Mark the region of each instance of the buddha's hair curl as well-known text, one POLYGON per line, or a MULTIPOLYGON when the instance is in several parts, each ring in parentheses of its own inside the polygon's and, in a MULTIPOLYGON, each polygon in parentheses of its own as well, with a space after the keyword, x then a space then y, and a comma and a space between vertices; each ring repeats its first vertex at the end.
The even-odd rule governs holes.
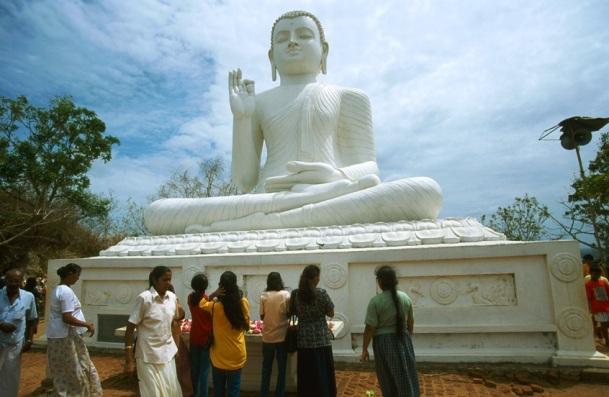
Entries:
POLYGON ((275 27, 278 22, 283 19, 291 19, 299 17, 304 16, 311 18, 315 23, 318 29, 320 36, 320 43, 326 43, 324 31, 322 26, 318 18, 310 12, 298 10, 290 11, 283 14, 274 21, 271 32, 271 50, 273 47, 273 38, 275 27))

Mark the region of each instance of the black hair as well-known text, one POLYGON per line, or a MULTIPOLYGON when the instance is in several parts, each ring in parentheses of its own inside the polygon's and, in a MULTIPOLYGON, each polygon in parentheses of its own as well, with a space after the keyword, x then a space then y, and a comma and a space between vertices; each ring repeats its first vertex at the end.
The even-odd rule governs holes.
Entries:
POLYGON ((20 267, 14 266, 16 267, 11 267, 7 269, 4 273, 5 276, 8 276, 10 272, 11 273, 18 273, 20 278, 23 278, 24 272, 21 267, 20 267))
POLYGON ((380 287, 384 291, 390 291, 391 295, 396 311, 396 321, 397 335, 401 338, 404 334, 404 313, 402 313, 401 306, 398 297, 396 288, 398 283, 395 270, 389 266, 385 265, 376 269, 375 274, 380 287))
POLYGON ((68 263, 68 264, 64 266, 57 269, 57 275, 62 279, 72 274, 79 273, 81 272, 82 268, 78 265, 74 263, 68 263))
POLYGON ((38 283, 36 277, 28 277, 26 280, 25 287, 24 285, 24 290, 31 292, 34 291, 38 283))
POLYGON ((320 268, 316 265, 307 265, 300 276, 298 292, 298 297, 299 301, 306 303, 312 303, 315 299, 315 287, 313 284, 313 280, 320 275, 320 268))
POLYGON ((599 264, 593 263, 595 264, 590 265, 590 272, 602 272, 602 268, 599 264))
POLYGON ((285 289, 280 273, 276 272, 272 272, 268 274, 267 279, 267 286, 265 291, 280 291, 285 289))
POLYGON ((165 274, 172 271, 171 270, 171 269, 165 266, 155 266, 149 275, 149 288, 154 286, 155 283, 165 274))
POLYGON ((590 254, 585 254, 587 255, 584 255, 582 259, 583 259, 583 262, 592 262, 594 261, 594 257, 590 254))
POLYGON ((224 291, 224 295, 218 297, 218 299, 223 305, 225 315, 231 324, 233 329, 249 330, 249 323, 247 322, 242 309, 241 300, 243 295, 241 290, 237 287, 237 279, 236 274, 231 271, 225 271, 220 278, 219 285, 224 291))
POLYGON ((191 283, 191 287, 193 291, 191 304, 197 306, 201 300, 208 286, 208 279, 206 275, 202 273, 198 273, 193 276, 191 283))

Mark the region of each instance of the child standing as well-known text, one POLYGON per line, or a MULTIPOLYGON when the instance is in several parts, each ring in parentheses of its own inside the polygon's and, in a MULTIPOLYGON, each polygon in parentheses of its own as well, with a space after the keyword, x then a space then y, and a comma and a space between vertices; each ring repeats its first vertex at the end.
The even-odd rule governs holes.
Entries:
POLYGON ((285 338, 288 326, 288 312, 290 293, 285 290, 280 274, 277 272, 271 272, 267 277, 267 287, 260 299, 260 315, 264 323, 262 334, 263 350, 263 361, 261 379, 261 397, 269 397, 270 382, 274 357, 276 356, 278 373, 275 394, 276 397, 284 397, 287 360, 287 353, 285 343, 285 338))
POLYGON ((608 333, 609 325, 609 282, 603 277, 601 277, 602 271, 601 267, 597 263, 590 266, 590 280, 585 284, 586 292, 590 310, 593 314, 594 318, 600 325, 600 330, 606 346, 609 346, 609 337, 608 333))

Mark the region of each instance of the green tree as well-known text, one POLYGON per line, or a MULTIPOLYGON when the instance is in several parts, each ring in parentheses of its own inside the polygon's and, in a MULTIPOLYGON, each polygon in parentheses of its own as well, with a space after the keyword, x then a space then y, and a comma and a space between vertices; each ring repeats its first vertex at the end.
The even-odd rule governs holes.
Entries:
POLYGON ((139 204, 131 198, 128 198, 125 205, 117 209, 114 214, 115 222, 115 236, 119 236, 123 238, 127 236, 139 236, 148 235, 149 233, 144 224, 144 206, 139 204))
POLYGON ((534 241, 549 237, 549 233, 545 225, 546 221, 551 217, 550 213, 547 207, 539 203, 535 197, 525 194, 524 197, 516 197, 512 205, 505 207, 499 207, 497 211, 488 218, 485 214, 481 218, 481 222, 492 229, 505 234, 508 240, 523 241, 534 241))
POLYGON ((199 164, 199 175, 191 175, 188 170, 178 170, 174 171, 169 180, 159 187, 157 194, 151 199, 164 198, 199 198, 231 195, 239 193, 236 186, 232 184, 226 174, 226 168, 223 159, 219 157, 205 160, 199 164))
POLYGON ((58 248, 66 245, 64 228, 69 224, 73 225, 87 218, 105 216, 109 209, 109 200, 89 192, 90 181, 87 174, 93 162, 99 159, 105 162, 110 161, 112 145, 119 143, 116 137, 104 134, 106 127, 93 111, 75 105, 71 97, 58 97, 51 100, 49 106, 45 108, 32 106, 23 95, 14 99, 0 97, 0 253, 7 262, 26 257, 32 249, 58 248))
POLYGON ((595 158, 588 164, 588 174, 575 179, 571 186, 573 190, 565 204, 566 208, 565 215, 570 221, 567 223, 554 219, 566 233, 583 244, 592 248, 598 252, 605 264, 609 258, 609 132, 605 132, 601 136, 599 148, 595 158))
MULTIPOLYGON (((231 195, 238 194, 238 189, 230 181, 226 173, 226 166, 224 161, 220 156, 202 161, 199 165, 198 174, 192 174, 187 170, 178 169, 173 172, 168 180, 159 187, 156 193, 148 198, 149 202, 163 198, 200 198, 231 195)), ((115 223, 114 228, 118 236, 139 236, 149 234, 144 224, 144 214, 145 206, 139 204, 129 198, 125 206, 115 209, 114 214, 115 223)))

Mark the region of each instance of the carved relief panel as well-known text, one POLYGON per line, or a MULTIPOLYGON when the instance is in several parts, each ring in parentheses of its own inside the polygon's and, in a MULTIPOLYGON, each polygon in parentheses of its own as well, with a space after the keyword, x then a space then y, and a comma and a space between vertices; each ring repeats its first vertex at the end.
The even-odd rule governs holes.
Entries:
POLYGON ((479 275, 436 277, 403 277, 399 278, 400 289, 404 290, 411 298, 415 307, 436 307, 449 306, 453 307, 486 306, 513 306, 517 304, 517 297, 514 278, 514 274, 496 274, 492 275, 479 275))
POLYGON ((126 306, 130 307, 134 302, 136 296, 147 288, 147 283, 140 281, 129 282, 123 281, 118 282, 114 281, 101 281, 88 280, 83 283, 82 292, 82 300, 83 305, 94 306, 126 306))

